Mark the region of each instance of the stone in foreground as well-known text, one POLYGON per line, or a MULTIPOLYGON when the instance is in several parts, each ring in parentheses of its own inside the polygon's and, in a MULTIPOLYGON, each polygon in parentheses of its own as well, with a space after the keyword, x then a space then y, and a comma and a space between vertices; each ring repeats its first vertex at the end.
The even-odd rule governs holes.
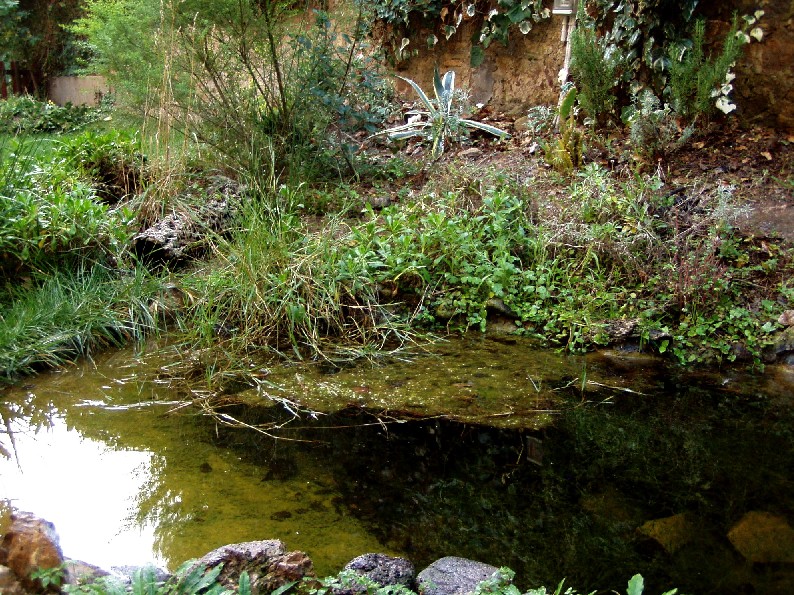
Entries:
POLYGON ((783 517, 766 512, 758 511, 752 511, 745 514, 740 521, 728 532, 728 538, 736 549, 747 560, 754 563, 775 563, 790 564, 794 563, 794 530, 783 517))
MULTIPOLYGON (((375 582, 381 587, 400 585, 410 589, 414 588, 416 575, 413 563, 402 557, 393 557, 380 553, 369 553, 356 557, 345 566, 344 570, 351 570, 375 582)), ((350 588, 349 592, 365 592, 366 588, 363 585, 359 587, 350 588)))
POLYGON ((53 524, 32 514, 23 512, 15 512, 10 515, 10 525, 5 534, 0 545, 0 564, 7 566, 26 589, 35 591, 38 583, 30 578, 31 573, 38 569, 52 569, 60 567, 64 561, 57 534, 53 524))
POLYGON ((417 580, 421 592, 425 595, 466 595, 473 592, 479 583, 492 577, 499 569, 487 564, 459 557, 445 557, 434 562, 420 573, 417 580))
POLYGON ((301 580, 305 577, 314 577, 313 563, 305 553, 299 551, 287 552, 284 543, 279 540, 265 540, 226 545, 207 554, 197 562, 211 569, 223 563, 223 568, 218 577, 218 582, 230 589, 236 589, 241 574, 247 571, 251 582, 251 593, 255 595, 270 593, 288 583, 301 580))

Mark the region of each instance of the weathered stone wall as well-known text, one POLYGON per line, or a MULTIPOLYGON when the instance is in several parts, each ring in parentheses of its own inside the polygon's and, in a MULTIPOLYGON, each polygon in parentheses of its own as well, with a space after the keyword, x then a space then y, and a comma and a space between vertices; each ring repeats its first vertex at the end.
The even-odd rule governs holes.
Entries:
MULTIPOLYGON (((441 37, 434 48, 427 48, 425 40, 431 32, 412 28, 410 47, 418 50, 416 55, 397 65, 396 73, 417 81, 424 89, 430 89, 434 64, 443 72, 453 68, 457 75, 457 85, 470 90, 473 102, 488 103, 493 109, 512 114, 523 113, 528 106, 556 103, 558 91, 557 75, 563 64, 565 47, 561 40, 563 17, 553 15, 550 20, 538 24, 526 35, 511 32, 510 41, 507 47, 495 41, 486 51, 486 58, 482 65, 472 69, 470 62, 472 27, 465 24, 449 41, 441 37)), ((760 23, 765 32, 763 43, 754 42, 745 47, 745 55, 737 66, 734 99, 738 106, 737 114, 744 122, 765 124, 794 131, 794 0, 727 0, 723 2, 700 2, 699 12, 708 20, 708 30, 718 41, 728 28, 733 13, 751 14, 760 8, 766 12, 760 23)), ((405 84, 397 87, 408 98, 411 93, 405 84)))
POLYGON ((737 107, 737 115, 745 122, 767 124, 794 131, 794 0, 730 0, 725 2, 700 2, 702 13, 709 21, 709 30, 719 37, 729 26, 733 13, 750 14, 759 9, 765 12, 759 23, 765 34, 762 42, 746 45, 743 59, 737 64, 734 97, 737 107))
POLYGON ((104 77, 100 76, 60 76, 51 78, 48 93, 48 98, 59 106, 67 104, 97 106, 103 95, 109 93, 110 89, 104 77))
MULTIPOLYGON (((475 68, 470 66, 471 39, 475 31, 471 24, 464 24, 450 40, 441 39, 434 48, 428 48, 424 41, 430 32, 423 32, 412 35, 410 47, 418 48, 418 54, 397 65, 396 72, 419 83, 423 89, 431 89, 433 68, 437 64, 442 73, 450 69, 456 71, 456 87, 468 89, 473 103, 484 103, 497 110, 513 114, 524 113, 528 107, 540 104, 556 104, 559 93, 558 74, 564 62, 565 46, 561 41, 562 17, 554 17, 546 21, 536 24, 527 35, 511 34, 507 47, 496 41, 485 51, 485 59, 481 65, 475 68)), ((398 85, 398 91, 408 91, 407 85, 398 85)))

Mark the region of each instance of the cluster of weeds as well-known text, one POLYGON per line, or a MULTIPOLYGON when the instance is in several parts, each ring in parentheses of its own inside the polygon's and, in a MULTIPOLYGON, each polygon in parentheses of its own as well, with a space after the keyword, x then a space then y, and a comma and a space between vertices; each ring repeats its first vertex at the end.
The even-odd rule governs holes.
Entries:
POLYGON ((71 132, 82 128, 102 118, 106 112, 106 108, 100 109, 88 106, 75 106, 71 104, 60 106, 48 101, 40 101, 28 95, 12 96, 0 102, 0 134, 12 134, 57 133, 71 132))
POLYGON ((218 238, 214 260, 208 271, 202 267, 185 273, 181 280, 188 293, 201 296, 187 314, 188 325, 199 344, 214 344, 219 337, 224 338, 223 347, 233 354, 259 349, 286 351, 298 357, 333 357, 337 345, 383 346, 391 339, 397 339, 400 331, 382 311, 365 261, 351 263, 345 259, 348 227, 338 217, 326 222, 321 230, 311 229, 294 212, 299 196, 286 187, 280 187, 275 205, 255 199, 244 206, 238 228, 227 238, 218 238))
POLYGON ((80 175, 79 169, 70 164, 50 147, 40 147, 45 142, 35 138, 26 137, 0 140, 0 206, 3 216, 0 225, 0 253, 3 275, 13 274, 21 270, 45 266, 55 261, 91 258, 116 257, 130 235, 126 225, 130 215, 123 210, 112 210, 100 201, 90 179, 80 175))
POLYGON ((73 168, 93 186, 99 199, 112 204, 142 191, 144 186, 144 161, 139 134, 122 129, 102 132, 89 130, 77 135, 65 138, 60 145, 57 156, 66 160, 69 167, 73 168))
POLYGON ((109 206, 99 193, 107 187, 87 156, 95 148, 95 155, 104 150, 108 167, 139 159, 134 136, 124 133, 101 133, 88 131, 73 137, 67 135, 3 137, 0 141, 0 262, 0 374, 7 380, 90 353, 101 347, 138 339, 163 326, 165 320, 156 304, 164 282, 136 263, 127 249, 135 229, 133 212, 124 204, 109 206))

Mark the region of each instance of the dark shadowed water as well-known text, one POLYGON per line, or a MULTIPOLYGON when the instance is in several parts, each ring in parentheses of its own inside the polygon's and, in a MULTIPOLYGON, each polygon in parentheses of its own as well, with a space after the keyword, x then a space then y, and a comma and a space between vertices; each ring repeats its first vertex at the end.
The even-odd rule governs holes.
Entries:
POLYGON ((794 593, 794 498, 794 374, 781 368, 751 377, 735 371, 687 374, 638 355, 613 353, 575 357, 535 349, 520 340, 470 337, 439 344, 432 355, 386 365, 341 369, 311 366, 270 369, 261 388, 240 393, 224 413, 250 425, 282 425, 279 441, 250 430, 230 429, 177 403, 184 392, 158 380, 170 356, 120 351, 63 372, 43 374, 0 394, 0 409, 7 431, 0 435, 0 494, 18 508, 32 511, 56 523, 66 555, 105 566, 152 561, 171 567, 226 543, 275 537, 310 554, 320 574, 333 574, 358 553, 377 551, 407 556, 420 567, 443 555, 459 555, 514 568, 521 588, 560 581, 582 589, 624 589, 628 577, 641 571, 651 594, 676 586, 689 593, 794 593), (297 403, 318 413, 292 416, 297 403))

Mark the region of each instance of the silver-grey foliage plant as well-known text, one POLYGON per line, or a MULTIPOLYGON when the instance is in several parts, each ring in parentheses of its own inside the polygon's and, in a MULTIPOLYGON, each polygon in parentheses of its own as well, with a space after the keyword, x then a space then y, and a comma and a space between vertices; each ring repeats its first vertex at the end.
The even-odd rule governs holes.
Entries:
POLYGON ((435 100, 431 99, 416 82, 405 77, 397 76, 408 83, 416 92, 424 109, 415 109, 408 112, 408 123, 381 131, 378 135, 386 134, 390 140, 399 140, 415 136, 419 136, 431 141, 431 155, 434 160, 440 158, 444 151, 448 139, 459 137, 462 130, 466 128, 482 130, 502 139, 510 138, 510 134, 494 126, 473 120, 461 117, 461 109, 455 100, 455 72, 451 70, 440 76, 437 67, 434 71, 434 86, 435 100))

